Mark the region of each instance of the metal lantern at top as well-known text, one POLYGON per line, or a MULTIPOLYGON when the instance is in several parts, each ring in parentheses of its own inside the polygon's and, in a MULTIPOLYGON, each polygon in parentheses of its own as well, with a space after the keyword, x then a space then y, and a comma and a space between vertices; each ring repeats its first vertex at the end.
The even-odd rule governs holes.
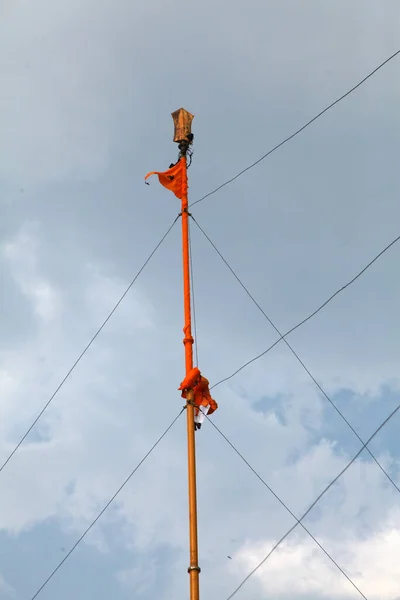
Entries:
POLYGON ((181 107, 180 109, 172 113, 172 117, 174 122, 174 142, 178 143, 182 142, 186 142, 190 143, 193 139, 193 135, 191 132, 191 126, 194 115, 193 115, 181 107))

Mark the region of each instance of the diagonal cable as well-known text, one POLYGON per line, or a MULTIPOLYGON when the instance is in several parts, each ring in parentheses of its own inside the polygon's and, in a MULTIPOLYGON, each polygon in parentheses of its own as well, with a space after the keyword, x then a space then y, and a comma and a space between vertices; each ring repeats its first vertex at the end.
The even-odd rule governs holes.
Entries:
POLYGON ((380 425, 369 438, 357 453, 332 481, 324 489, 318 496, 299 520, 299 522, 294 524, 274 546, 264 559, 253 569, 233 592, 226 600, 231 600, 236 594, 252 576, 269 558, 290 534, 305 518, 325 494, 339 479, 349 468, 372 440, 400 409, 400 403, 380 425))
POLYGON ((278 501, 296 521, 296 525, 300 525, 303 529, 313 540, 330 560, 351 584, 364 599, 366 599, 366 597, 363 593, 329 553, 325 549, 321 544, 307 528, 301 522, 285 503, 267 483, 235 446, 210 418, 206 415, 208 420, 216 430, 247 466, 261 482, 278 501))
POLYGON ((383 67, 398 55, 400 54, 400 50, 398 50, 383 62, 359 82, 348 91, 329 105, 310 120, 304 125, 271 149, 259 159, 241 171, 236 175, 201 198, 189 205, 191 207, 201 202, 210 196, 214 194, 237 179, 243 174, 253 168, 266 158, 295 137, 325 113, 353 92, 383 67))
POLYGON ((37 416, 20 440, 9 455, 0 468, 0 473, 5 467, 17 451, 49 406, 56 395, 62 387, 93 343, 108 322, 123 300, 139 276, 150 261, 153 256, 170 232, 181 215, 178 215, 144 263, 111 311, 105 320, 93 336, 87 345, 78 357, 63 379, 37 416))
POLYGON ((96 517, 91 523, 66 555, 52 572, 41 586, 32 597, 31 600, 35 600, 40 593, 70 556, 87 534, 93 527, 111 504, 130 480, 140 467, 150 455, 167 434, 184 411, 186 407, 183 407, 179 413, 164 432, 153 445, 125 480, 115 493, 96 517))
MULTIPOLYGON (((233 269, 226 260, 210 238, 193 217, 192 217, 197 226, 212 246, 238 282, 252 301, 278 334, 317 387, 326 399, 363 445, 364 442, 355 429, 344 415, 328 395, 294 349, 252 295, 233 269)), ((369 448, 367 450, 371 457, 383 473, 400 494, 400 489, 369 448)))
POLYGON ((269 347, 264 351, 244 364, 229 376, 215 383, 212 387, 215 387, 229 380, 235 376, 241 371, 248 366, 262 357, 274 348, 278 343, 315 316, 339 294, 352 284, 388 250, 396 243, 400 241, 400 235, 391 242, 377 255, 355 276, 352 279, 333 294, 321 305, 314 311, 300 322, 289 330, 279 338, 269 347))

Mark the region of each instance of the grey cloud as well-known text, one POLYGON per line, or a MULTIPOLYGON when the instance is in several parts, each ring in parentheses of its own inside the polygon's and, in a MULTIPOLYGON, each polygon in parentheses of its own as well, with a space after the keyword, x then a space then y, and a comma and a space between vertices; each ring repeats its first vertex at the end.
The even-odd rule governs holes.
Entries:
MULTIPOLYGON (((180 2, 118 3, 71 2, 57 5, 42 0, 34 6, 23 2, 7 5, 1 27, 0 70, 5 91, 0 102, 4 123, 0 145, 2 243, 14 239, 25 223, 38 222, 35 274, 59 293, 60 309, 50 324, 34 317, 34 301, 23 293, 15 264, 2 261, 2 354, 1 455, 5 456, 43 405, 178 212, 178 202, 154 182, 149 188, 142 183, 146 171, 165 168, 175 157, 170 112, 182 105, 194 112, 195 154, 190 173, 190 198, 195 201, 254 160, 347 89, 396 48, 398 33, 397 3, 335 2, 335 8, 318 2, 240 3, 209 2, 189 5, 180 2)), ((284 330, 297 322, 351 277, 398 232, 398 62, 394 62, 306 132, 231 185, 192 209, 200 222, 276 324, 284 330)), ((86 526, 183 404, 176 389, 183 372, 179 223, 116 314, 55 399, 42 424, 0 475, 2 528, 14 534, 15 564, 8 567, 21 595, 32 591, 22 584, 35 549, 47 548, 46 522, 52 518, 66 547, 86 526), (29 553, 24 545, 30 534, 37 536, 29 553)), ((283 344, 214 392, 220 406, 214 420, 295 511, 299 512, 344 462, 352 447, 346 427, 334 418, 283 344), (265 406, 262 415, 253 408, 260 400, 265 406)), ((97 598, 113 589, 118 600, 130 596, 143 577, 143 597, 163 593, 166 599, 187 593, 187 521, 185 435, 183 418, 88 540, 42 596, 51 598, 68 582, 66 594, 84 597, 95 584, 97 598), (116 540, 124 556, 115 561, 101 552, 116 540), (83 553, 89 567, 85 580, 77 565, 83 553), (96 564, 109 573, 96 583, 96 564)), ((344 391, 343 406, 365 431, 398 396, 398 249, 392 250, 347 292, 291 338, 293 345, 336 401, 344 391)), ((237 562, 241 550, 276 539, 292 521, 209 427, 198 436, 200 531, 203 592, 211 597, 226 597, 246 572, 237 562)), ((214 383, 270 345, 277 338, 194 228, 193 243, 200 365, 214 383)), ((339 537, 356 539, 366 563, 350 563, 355 570, 369 569, 368 548, 376 549, 374 535, 394 528, 396 499, 372 464, 362 461, 310 517, 310 527, 347 563, 348 555, 336 544, 339 537)), ((285 581, 267 564, 265 577, 251 581, 241 596, 251 599, 268 593, 268 572, 275 575, 274 596, 285 595, 285 581)), ((398 458, 392 429, 380 437, 379 456, 395 471, 398 458)), ((33 589, 55 559, 44 552, 39 570, 28 576, 33 589)), ((347 595, 336 573, 331 575, 338 595, 347 595)), ((293 537, 293 547, 308 551, 301 536, 293 537)), ((312 578, 304 565, 304 582, 312 578)))

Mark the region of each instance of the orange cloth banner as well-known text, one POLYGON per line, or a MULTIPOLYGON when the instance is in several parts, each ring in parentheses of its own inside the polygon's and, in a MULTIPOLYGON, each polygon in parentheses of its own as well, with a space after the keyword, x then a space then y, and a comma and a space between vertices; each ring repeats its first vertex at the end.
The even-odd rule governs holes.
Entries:
POLYGON ((200 380, 201 376, 200 370, 196 367, 190 371, 182 382, 178 390, 186 390, 195 387, 200 380))
MULTIPOLYGON (((200 380, 193 389, 194 395, 194 404, 198 407, 201 406, 205 407, 209 406, 208 414, 210 415, 218 409, 218 404, 211 396, 209 388, 209 381, 204 377, 200 375, 200 380)), ((188 375, 182 383, 180 389, 187 384, 191 384, 195 383, 193 380, 194 371, 197 369, 193 369, 188 375)), ((182 392, 181 396, 186 399, 187 393, 185 387, 182 392)), ((194 414, 197 415, 199 410, 197 407, 194 414)))
POLYGON ((146 181, 151 175, 157 175, 159 179, 160 184, 174 193, 176 197, 182 200, 184 191, 184 185, 183 187, 186 166, 184 158, 181 158, 178 163, 171 168, 165 172, 149 172, 145 177, 146 181))

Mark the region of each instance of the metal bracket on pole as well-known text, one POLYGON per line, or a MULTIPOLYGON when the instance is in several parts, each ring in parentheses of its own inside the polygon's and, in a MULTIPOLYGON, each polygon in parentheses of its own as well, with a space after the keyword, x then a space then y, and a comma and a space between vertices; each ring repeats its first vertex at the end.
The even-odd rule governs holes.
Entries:
POLYGON ((190 573, 192 571, 197 571, 199 573, 201 572, 201 568, 198 566, 192 566, 188 567, 188 573, 190 573))

